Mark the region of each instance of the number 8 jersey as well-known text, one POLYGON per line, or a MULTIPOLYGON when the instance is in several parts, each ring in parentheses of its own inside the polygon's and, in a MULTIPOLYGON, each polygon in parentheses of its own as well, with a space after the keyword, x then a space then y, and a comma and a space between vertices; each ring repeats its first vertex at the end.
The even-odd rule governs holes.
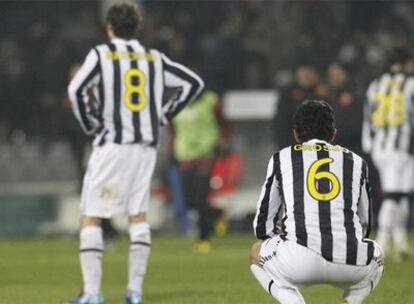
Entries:
POLYGON ((200 93, 203 87, 203 82, 197 75, 182 65, 172 61, 159 51, 146 49, 136 39, 126 40, 115 38, 108 44, 98 45, 89 52, 82 66, 69 85, 68 91, 74 113, 86 133, 96 135, 94 145, 101 145, 108 141, 120 144, 141 143, 156 146, 159 139, 159 126, 168 122, 182 109, 200 93), (177 95, 164 103, 163 99, 165 86, 178 89, 177 95), (95 102, 91 102, 90 96, 93 95, 95 102), (88 94, 88 90, 92 90, 93 94, 88 94))
POLYGON ((255 234, 260 239, 267 239, 277 234, 281 235, 283 239, 293 241, 310 249, 321 255, 330 262, 353 265, 364 265, 369 264, 372 258, 374 249, 373 242, 367 239, 370 228, 371 208, 369 196, 368 171, 366 162, 360 157, 347 149, 340 146, 330 144, 321 140, 314 139, 304 143, 288 147, 273 155, 269 162, 266 179, 262 189, 258 204, 256 216, 253 223, 255 234))
POLYGON ((383 75, 371 83, 367 91, 367 96, 364 108, 364 116, 362 136, 362 147, 365 153, 382 154, 387 154, 396 152, 410 154, 414 153, 413 128, 413 121, 414 115, 413 111, 414 85, 414 78, 404 73, 394 73, 390 72, 383 75))

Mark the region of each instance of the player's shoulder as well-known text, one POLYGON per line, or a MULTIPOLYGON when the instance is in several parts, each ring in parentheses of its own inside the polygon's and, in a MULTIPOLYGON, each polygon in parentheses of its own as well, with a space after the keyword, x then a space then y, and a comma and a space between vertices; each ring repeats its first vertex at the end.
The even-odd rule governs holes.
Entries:
POLYGON ((378 75, 370 82, 369 87, 370 88, 378 85, 379 84, 383 81, 389 79, 393 76, 393 73, 387 71, 380 74, 378 75))
POLYGON ((91 50, 100 51, 108 51, 109 49, 109 45, 110 47, 111 43, 100 43, 102 44, 98 44, 92 47, 91 50))
POLYGON ((109 56, 107 55, 111 52, 111 48, 109 47, 110 43, 100 43, 102 44, 98 44, 90 48, 89 53, 89 54, 93 54, 98 56, 98 58, 100 58, 104 55, 109 56))
POLYGON ((364 158, 362 156, 355 152, 345 147, 341 146, 344 150, 345 154, 347 154, 351 156, 352 158, 361 162, 366 162, 364 158))
POLYGON ((368 91, 372 90, 373 88, 377 87, 377 86, 381 81, 385 75, 386 74, 383 74, 378 76, 372 80, 371 81, 368 86, 368 91))
POLYGON ((288 146, 283 148, 282 148, 278 150, 275 150, 271 156, 270 159, 274 161, 275 159, 279 159, 280 157, 284 155, 289 151, 290 151, 290 150, 292 146, 288 146))
POLYGON ((161 51, 155 48, 151 48, 146 46, 142 44, 137 40, 136 39, 134 40, 137 46, 138 44, 143 52, 145 53, 145 57, 147 61, 157 62, 158 61, 162 60, 163 56, 165 56, 161 51))
POLYGON ((362 156, 351 150, 343 146, 339 145, 335 145, 332 147, 338 147, 339 149, 340 150, 344 152, 344 157, 347 157, 353 160, 354 162, 362 164, 360 165, 363 166, 367 166, 367 162, 362 156))
POLYGON ((280 157, 278 156, 283 155, 291 151, 291 150, 293 146, 289 146, 282 148, 273 153, 273 157, 280 157))

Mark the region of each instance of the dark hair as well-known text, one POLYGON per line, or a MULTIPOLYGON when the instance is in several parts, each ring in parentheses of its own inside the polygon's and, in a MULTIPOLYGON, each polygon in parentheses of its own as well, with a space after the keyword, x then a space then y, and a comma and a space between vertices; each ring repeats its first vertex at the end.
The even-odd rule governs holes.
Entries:
POLYGON ((388 61, 389 65, 398 64, 404 64, 406 63, 413 58, 413 55, 410 50, 406 48, 399 47, 397 48, 392 49, 388 55, 388 61))
POLYGON ((106 22, 112 26, 115 35, 120 38, 130 38, 136 35, 140 25, 141 21, 141 15, 138 6, 131 3, 125 2, 124 2, 111 6, 107 13, 106 22))
POLYGON ((294 127, 302 142, 315 138, 323 140, 330 141, 332 137, 335 127, 335 121, 334 112, 331 106, 326 101, 320 100, 305 100, 298 107, 294 116, 294 127))

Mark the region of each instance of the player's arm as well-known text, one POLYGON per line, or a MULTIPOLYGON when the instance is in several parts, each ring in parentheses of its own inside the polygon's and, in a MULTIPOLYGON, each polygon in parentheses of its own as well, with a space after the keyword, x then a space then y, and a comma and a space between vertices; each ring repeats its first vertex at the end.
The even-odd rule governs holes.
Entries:
POLYGON ((82 128, 86 134, 94 134, 101 126, 100 122, 94 117, 88 105, 89 97, 88 90, 98 84, 100 76, 99 58, 96 50, 92 49, 88 54, 84 62, 76 74, 71 81, 68 88, 68 95, 72 105, 72 109, 82 128))
POLYGON ((266 178, 261 190, 261 192, 258 203, 256 215, 254 219, 253 224, 254 232, 257 238, 263 240, 271 237, 275 235, 276 233, 274 225, 275 219, 280 213, 280 209, 282 204, 278 188, 278 181, 275 174, 274 165, 274 158, 279 156, 276 153, 270 160, 267 169, 266 178))
POLYGON ((364 237, 369 237, 371 227, 372 209, 372 205, 370 193, 370 187, 368 179, 368 167, 365 161, 363 161, 362 171, 361 176, 361 183, 360 196, 358 204, 358 208, 357 213, 359 217, 362 228, 363 226, 364 237))
POLYGON ((168 57, 161 53, 164 74, 165 86, 178 89, 178 94, 166 103, 163 107, 163 118, 162 123, 166 124, 184 108, 187 104, 196 99, 204 87, 204 83, 201 78, 189 69, 182 65, 169 59, 168 57))
POLYGON ((364 103, 363 114, 362 137, 361 135, 362 143, 362 150, 367 154, 371 153, 372 147, 372 140, 373 128, 371 116, 372 116, 371 105, 372 100, 374 92, 373 93, 375 84, 371 84, 369 88, 368 89, 366 99, 364 103))

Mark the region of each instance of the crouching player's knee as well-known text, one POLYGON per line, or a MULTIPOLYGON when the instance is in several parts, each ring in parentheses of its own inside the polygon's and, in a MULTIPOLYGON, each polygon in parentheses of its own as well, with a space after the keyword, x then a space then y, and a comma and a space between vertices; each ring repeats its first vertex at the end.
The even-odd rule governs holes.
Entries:
POLYGON ((344 300, 340 303, 353 304, 361 304, 372 292, 376 288, 380 281, 382 277, 384 269, 383 263, 384 253, 381 247, 374 241, 374 251, 373 260, 370 264, 364 267, 371 268, 364 279, 354 285, 351 286, 346 289, 343 296, 344 300))
POLYGON ((261 246, 263 242, 263 241, 260 240, 256 242, 252 245, 250 252, 250 264, 260 265, 260 252, 261 246))

